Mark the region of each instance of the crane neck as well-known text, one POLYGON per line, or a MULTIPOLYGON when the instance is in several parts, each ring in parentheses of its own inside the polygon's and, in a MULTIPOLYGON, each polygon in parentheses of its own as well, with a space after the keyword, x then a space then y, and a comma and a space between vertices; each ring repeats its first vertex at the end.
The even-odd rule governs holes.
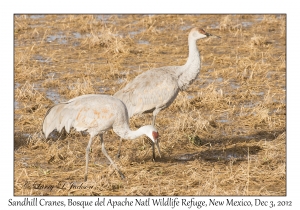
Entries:
POLYGON ((134 131, 129 129, 122 138, 127 139, 131 139, 131 140, 139 137, 143 135, 145 135, 145 133, 143 127, 138 128, 140 129, 134 130, 134 131))
POLYGON ((196 78, 198 75, 200 71, 201 61, 200 55, 196 42, 198 41, 192 38, 190 36, 188 40, 189 48, 189 55, 186 63, 178 69, 179 77, 178 81, 179 87, 181 90, 185 90, 196 78))
POLYGON ((119 127, 114 126, 113 128, 114 132, 122 138, 125 139, 129 139, 131 140, 139 137, 146 134, 145 126, 143 126, 136 130, 131 130, 128 125, 129 124, 125 124, 119 127))
POLYGON ((196 44, 197 40, 189 38, 188 41, 189 51, 189 55, 187 61, 184 66, 185 68, 189 68, 194 65, 196 66, 194 67, 196 67, 200 65, 200 54, 196 44))

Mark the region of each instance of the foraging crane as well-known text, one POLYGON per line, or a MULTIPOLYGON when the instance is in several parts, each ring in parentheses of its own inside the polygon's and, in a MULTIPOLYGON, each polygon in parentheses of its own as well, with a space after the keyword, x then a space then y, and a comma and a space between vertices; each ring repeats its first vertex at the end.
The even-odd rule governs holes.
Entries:
POLYGON ((78 131, 86 131, 91 135, 86 150, 86 163, 84 180, 87 180, 89 156, 89 153, 93 137, 99 134, 102 147, 102 152, 108 159, 112 165, 118 172, 123 180, 125 177, 112 160, 107 153, 104 146, 103 137, 103 132, 113 127, 114 132, 122 138, 127 139, 134 139, 145 134, 150 138, 157 147, 160 156, 160 151, 158 139, 158 131, 154 126, 150 125, 143 126, 134 131, 130 130, 127 109, 122 101, 112 96, 104 95, 91 94, 89 95, 83 95, 72 99, 66 102, 58 104, 49 109, 47 112, 43 122, 43 132, 46 138, 55 128, 59 133, 65 126, 65 130, 69 133, 71 127, 73 127, 78 131))
MULTIPOLYGON (((212 35, 200 28, 193 28, 190 32, 188 37, 189 55, 186 63, 182 66, 170 66, 151 69, 139 75, 125 86, 125 87, 114 94, 115 97, 118 98, 124 102, 127 108, 129 117, 130 118, 134 115, 139 114, 153 112, 152 126, 156 125, 155 124, 156 115, 162 110, 170 106, 177 96, 179 91, 186 90, 191 83, 195 80, 200 71, 201 63, 200 53, 199 53, 196 42, 199 39, 205 38, 210 36, 220 38, 220 37, 212 35)), ((153 158, 155 161, 154 145, 152 145, 153 153, 153 158)), ((118 155, 119 157, 122 138, 121 140, 118 155)))

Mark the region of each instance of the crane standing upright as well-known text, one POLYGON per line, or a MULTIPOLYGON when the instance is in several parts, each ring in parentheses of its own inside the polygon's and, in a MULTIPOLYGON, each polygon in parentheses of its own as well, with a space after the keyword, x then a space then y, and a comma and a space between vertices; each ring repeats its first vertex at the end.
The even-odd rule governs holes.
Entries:
MULTIPOLYGON (((190 84, 194 81, 200 72, 201 64, 201 58, 196 43, 198 39, 209 37, 213 37, 220 38, 220 37, 212 35, 200 28, 193 28, 190 32, 188 37, 189 55, 186 63, 182 66, 168 66, 151 69, 139 75, 130 82, 122 89, 115 93, 114 96, 118 98, 124 102, 128 110, 129 119, 134 115, 139 114, 153 112, 152 124, 154 127, 155 123, 156 115, 162 110, 170 106, 180 91, 186 90, 190 84)), ((153 158, 155 161, 155 155, 154 144, 152 144, 153 154, 153 158)), ((118 156, 120 155, 120 151, 122 140, 121 138, 118 156)))

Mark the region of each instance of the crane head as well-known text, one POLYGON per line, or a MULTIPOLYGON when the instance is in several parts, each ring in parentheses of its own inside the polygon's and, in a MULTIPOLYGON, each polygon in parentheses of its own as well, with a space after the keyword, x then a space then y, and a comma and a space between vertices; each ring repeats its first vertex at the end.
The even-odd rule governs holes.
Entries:
POLYGON ((159 135, 157 130, 154 126, 150 125, 146 125, 145 127, 144 125, 142 129, 144 130, 146 135, 150 138, 157 148, 158 150, 159 156, 161 157, 160 149, 159 144, 159 135))
POLYGON ((195 40, 208 37, 217 38, 221 38, 221 37, 213 35, 205 31, 204 29, 196 27, 197 28, 193 28, 190 33, 189 36, 189 38, 195 39, 195 40))

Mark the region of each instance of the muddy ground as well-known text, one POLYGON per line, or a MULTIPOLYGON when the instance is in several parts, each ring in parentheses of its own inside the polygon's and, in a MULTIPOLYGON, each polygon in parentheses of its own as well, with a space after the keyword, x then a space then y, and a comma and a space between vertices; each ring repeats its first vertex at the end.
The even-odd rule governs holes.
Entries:
MULTIPOLYGON (((286 195, 286 16, 281 14, 267 15, 28 15, 14 16, 14 195, 277 195, 286 195), (111 130, 104 134, 106 149, 127 178, 122 181, 102 153, 98 137, 93 142, 90 156, 88 182, 83 182, 85 166, 85 150, 89 137, 86 133, 72 130, 70 134, 60 134, 53 132, 47 140, 41 134, 41 125, 46 112, 52 105, 83 94, 98 93, 112 95, 139 74, 154 67, 181 65, 185 64, 188 54, 187 37, 190 29, 197 26, 201 27, 210 33, 223 37, 219 39, 208 38, 197 41, 203 63, 198 77, 186 91, 180 93, 172 105, 158 114, 156 124, 160 134, 160 143, 162 157, 153 162, 151 148, 147 138, 143 137, 130 141, 123 141, 121 157, 116 158, 120 138, 111 130)), ((152 114, 131 117, 130 128, 135 129, 143 125, 151 124, 152 114)))

